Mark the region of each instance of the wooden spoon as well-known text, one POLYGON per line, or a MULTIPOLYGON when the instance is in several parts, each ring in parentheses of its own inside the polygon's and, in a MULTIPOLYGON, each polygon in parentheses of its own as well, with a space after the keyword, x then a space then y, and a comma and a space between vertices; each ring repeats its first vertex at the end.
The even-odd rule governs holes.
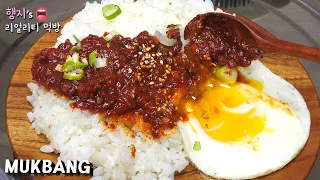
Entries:
MULTIPOLYGON (((230 19, 230 21, 236 21, 235 25, 237 27, 235 31, 241 31, 241 34, 245 37, 247 41, 254 42, 258 48, 265 52, 272 53, 279 53, 304 59, 313 61, 319 63, 320 61, 320 49, 302 45, 286 41, 281 40, 277 38, 266 30, 250 20, 244 17, 237 14, 236 16, 231 15, 222 13, 217 13, 217 15, 230 19)), ((223 11, 232 14, 234 13, 224 9, 223 11)))

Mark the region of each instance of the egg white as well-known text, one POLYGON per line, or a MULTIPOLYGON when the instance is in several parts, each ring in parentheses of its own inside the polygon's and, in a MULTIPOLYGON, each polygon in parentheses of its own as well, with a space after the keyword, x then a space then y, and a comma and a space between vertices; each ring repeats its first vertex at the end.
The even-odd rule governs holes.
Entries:
POLYGON ((249 179, 268 174, 281 168, 291 161, 301 150, 308 139, 310 128, 310 114, 305 102, 300 93, 292 85, 273 73, 259 61, 255 61, 247 68, 239 68, 240 72, 246 77, 252 79, 260 81, 264 84, 262 99, 274 98, 288 103, 288 105, 276 102, 274 106, 264 101, 254 97, 262 93, 247 85, 241 85, 244 90, 248 90, 247 93, 251 94, 253 100, 233 110, 243 112, 254 107, 266 114, 266 122, 265 127, 271 131, 264 130, 252 138, 247 139, 241 142, 236 142, 230 143, 218 141, 207 135, 196 119, 190 117, 189 122, 179 122, 178 124, 185 146, 186 151, 192 164, 205 174, 216 178, 233 179, 249 179), (199 140, 201 144, 201 150, 197 151, 193 150, 194 142, 199 140), (289 108, 293 114, 284 109, 289 108))

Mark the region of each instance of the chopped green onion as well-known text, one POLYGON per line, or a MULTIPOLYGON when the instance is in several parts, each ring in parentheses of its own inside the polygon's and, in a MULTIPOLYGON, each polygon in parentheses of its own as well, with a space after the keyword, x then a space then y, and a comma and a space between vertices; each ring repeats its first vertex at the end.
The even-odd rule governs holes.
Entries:
POLYGON ((80 57, 79 53, 73 53, 73 56, 72 54, 71 59, 75 62, 79 62, 80 57))
POLYGON ((80 43, 80 41, 73 33, 73 36, 77 43, 80 43))
POLYGON ((103 36, 103 39, 107 41, 111 40, 110 39, 110 38, 107 37, 109 36, 103 36))
POLYGON ((84 71, 81 69, 76 69, 76 70, 68 72, 65 72, 64 75, 64 79, 73 80, 81 80, 84 76, 84 71))
POLYGON ((112 39, 112 37, 118 34, 116 31, 112 30, 108 35, 103 37, 106 41, 110 41, 108 40, 112 39))
POLYGON ((55 67, 55 70, 59 72, 63 72, 63 65, 59 64, 55 67))
POLYGON ((88 65, 88 62, 86 58, 82 58, 81 60, 83 64, 88 65))
POLYGON ((193 150, 197 151, 201 150, 201 146, 200 141, 195 141, 193 148, 193 150))
POLYGON ((222 80, 228 83, 229 83, 233 84, 235 81, 236 83, 236 81, 238 77, 238 73, 236 69, 232 69, 226 66, 221 66, 223 67, 219 67, 216 71, 216 75, 215 73, 216 77, 217 77, 222 80))
POLYGON ((96 50, 92 51, 89 55, 89 62, 90 66, 94 67, 92 66, 94 66, 94 62, 97 56, 97 51, 96 50))
POLYGON ((118 32, 114 30, 113 30, 109 33, 113 36, 114 36, 118 34, 118 32))
POLYGON ((78 69, 83 69, 87 67, 88 65, 89 64, 85 64, 80 62, 76 62, 75 64, 75 68, 78 69))
POLYGON ((66 72, 72 71, 76 69, 75 62, 71 59, 70 59, 65 62, 63 71, 66 72))
POLYGON ((81 59, 82 62, 79 61, 80 57, 79 53, 73 53, 73 55, 72 56, 68 55, 66 59, 66 62, 62 65, 57 65, 55 69, 60 72, 64 72, 64 78, 70 80, 80 80, 84 77, 84 73, 83 69, 87 67, 89 65, 87 60, 84 58, 81 59))
POLYGON ((120 15, 122 11, 121 10, 119 6, 114 4, 109 4, 105 6, 102 9, 103 16, 108 20, 111 20, 115 18, 119 15, 120 15))
POLYGON ((75 52, 81 50, 83 48, 80 46, 73 46, 71 49, 71 51, 75 52))
POLYGON ((106 66, 106 59, 104 58, 96 58, 94 61, 94 66, 93 64, 94 68, 101 68, 106 66))
POLYGON ((75 71, 73 70, 79 69, 83 69, 87 67, 88 65, 89 64, 82 63, 78 61, 70 60, 69 60, 65 62, 63 71, 66 72, 75 71))

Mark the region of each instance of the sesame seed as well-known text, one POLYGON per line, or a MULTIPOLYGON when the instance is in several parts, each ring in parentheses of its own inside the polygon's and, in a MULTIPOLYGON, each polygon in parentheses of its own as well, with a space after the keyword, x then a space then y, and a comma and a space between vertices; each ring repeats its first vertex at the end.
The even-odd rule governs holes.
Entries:
POLYGON ((159 79, 158 77, 159 82, 164 82, 165 80, 164 79, 159 77, 159 79))
POLYGON ((110 44, 108 43, 107 42, 107 47, 110 48, 110 44))
POLYGON ((160 64, 163 65, 163 60, 160 60, 160 64))
POLYGON ((151 49, 151 47, 149 47, 145 49, 147 50, 145 51, 150 51, 151 49))
POLYGON ((144 61, 145 64, 149 64, 149 61, 147 60, 144 61))
POLYGON ((151 44, 151 47, 154 48, 156 46, 153 44, 151 44))
POLYGON ((142 77, 141 76, 137 76, 137 80, 140 81, 142 80, 142 77))
POLYGON ((135 54, 134 57, 137 57, 137 54, 135 54))
POLYGON ((166 74, 170 74, 170 71, 168 70, 166 70, 166 74))
POLYGON ((154 83, 154 81, 152 81, 148 84, 153 85, 154 83))
POLYGON ((140 55, 144 54, 142 52, 138 52, 139 56, 140 55))
POLYGON ((152 54, 153 57, 155 57, 155 54, 152 54))
POLYGON ((172 56, 173 55, 172 52, 169 52, 169 55, 172 56))

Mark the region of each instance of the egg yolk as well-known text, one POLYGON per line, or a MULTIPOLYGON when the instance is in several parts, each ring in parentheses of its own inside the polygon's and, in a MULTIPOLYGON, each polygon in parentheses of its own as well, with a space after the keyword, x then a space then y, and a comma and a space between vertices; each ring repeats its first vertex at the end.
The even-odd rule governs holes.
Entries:
POLYGON ((237 82, 238 82, 249 85, 254 88, 260 91, 262 90, 264 86, 263 85, 260 81, 255 80, 246 78, 245 76, 240 73, 238 73, 238 77, 237 82))
POLYGON ((203 90, 202 96, 201 98, 186 104, 187 111, 189 112, 189 116, 197 119, 204 130, 208 135, 214 139, 224 142, 237 142, 241 141, 246 137, 253 137, 255 136, 264 129, 266 119, 265 115, 257 115, 256 110, 254 107, 245 113, 241 113, 237 111, 232 111, 232 109, 246 102, 249 99, 244 95, 233 85, 229 86, 219 82, 207 83, 207 84, 203 90))

